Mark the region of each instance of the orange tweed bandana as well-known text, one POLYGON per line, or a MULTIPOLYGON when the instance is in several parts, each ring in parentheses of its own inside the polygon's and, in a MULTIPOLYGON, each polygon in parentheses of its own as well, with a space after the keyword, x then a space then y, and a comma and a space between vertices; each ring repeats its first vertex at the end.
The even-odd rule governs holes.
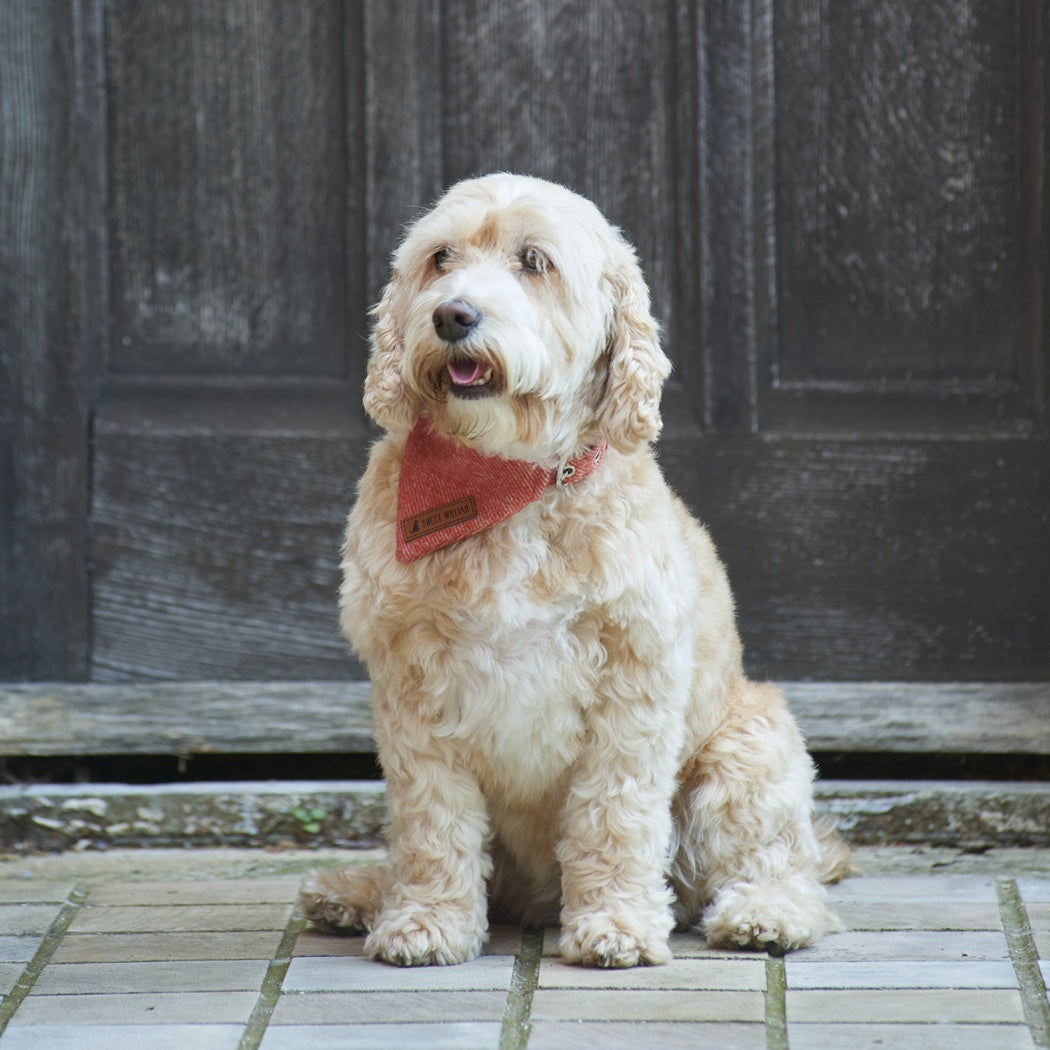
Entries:
POLYGON ((579 456, 565 462, 560 469, 548 469, 532 463, 482 454, 432 431, 426 418, 419 420, 407 439, 398 488, 397 560, 405 564, 508 519, 530 503, 538 500, 548 487, 558 484, 575 484, 592 474, 602 462, 608 445, 604 442, 588 448, 579 456))

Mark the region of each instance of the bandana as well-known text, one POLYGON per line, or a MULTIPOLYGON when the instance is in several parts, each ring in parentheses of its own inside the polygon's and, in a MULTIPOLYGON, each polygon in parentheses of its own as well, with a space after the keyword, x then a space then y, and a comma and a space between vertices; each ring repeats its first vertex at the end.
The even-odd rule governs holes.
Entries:
POLYGON ((420 419, 407 439, 398 488, 397 561, 406 563, 507 520, 529 504, 539 499, 549 486, 575 484, 592 474, 604 459, 607 443, 596 444, 554 470, 532 463, 480 453, 431 431, 428 420, 420 419))

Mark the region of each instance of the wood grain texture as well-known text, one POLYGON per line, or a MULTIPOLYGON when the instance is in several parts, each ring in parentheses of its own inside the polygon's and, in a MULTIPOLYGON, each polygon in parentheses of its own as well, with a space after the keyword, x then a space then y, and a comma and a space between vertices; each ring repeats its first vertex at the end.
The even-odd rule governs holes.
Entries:
MULTIPOLYGON (((202 682, 68 685, 53 683, 0 686, 0 756, 52 756, 162 754, 372 753, 373 749, 368 682, 202 682)), ((1050 683, 962 683, 782 682, 783 687, 812 751, 885 752, 912 754, 1013 754, 1050 755, 1050 683)))
POLYGON ((1047 294, 1050 9, 1036 0, 852 6, 809 0, 732 3, 531 0, 496 5, 470 0, 250 0, 191 5, 75 0, 65 7, 15 0, 0 6, 0 426, 0 672, 10 676, 128 678, 327 678, 355 674, 335 625, 338 539, 370 435, 359 408, 367 345, 366 304, 378 296, 403 227, 456 178, 502 167, 567 181, 594 199, 638 246, 676 370, 665 395, 662 460, 673 484, 711 528, 729 566, 752 669, 776 678, 1050 678, 1050 472, 1047 294))
POLYGON ((783 688, 811 749, 830 752, 873 751, 924 754, 1029 754, 1050 756, 1050 683, 1043 683, 783 682, 783 688))
POLYGON ((566 4, 561 0, 499 6, 472 0, 453 0, 442 7, 439 136, 442 178, 445 183, 494 170, 523 171, 564 183, 593 199, 611 221, 623 227, 644 261, 658 317, 673 326, 676 309, 688 313, 694 301, 679 302, 673 297, 681 216, 677 212, 678 98, 684 85, 687 101, 696 88, 689 80, 693 67, 678 71, 678 6, 670 0, 646 7, 626 0, 589 5, 566 4))
POLYGON ((344 375, 346 178, 341 5, 333 0, 307 0, 292 5, 273 0, 236 0, 218 5, 112 4, 107 7, 113 230, 114 370, 127 373, 344 375))
POLYGON ((370 303, 376 301, 388 277, 388 261, 406 226, 456 180, 497 170, 525 172, 562 182, 589 196, 638 248, 652 291, 655 311, 668 333, 667 350, 678 366, 667 396, 685 415, 697 399, 702 377, 684 350, 701 329, 697 285, 696 135, 698 100, 697 19, 692 4, 670 0, 648 10, 626 0, 581 7, 554 0, 504 6, 454 0, 447 3, 365 3, 362 52, 349 43, 364 64, 362 135, 367 146, 363 220, 368 256, 366 284, 370 303))
POLYGON ((92 677, 104 681, 199 677, 274 679, 345 677, 356 669, 337 626, 338 555, 345 519, 363 463, 363 436, 347 422, 344 390, 302 388, 297 397, 281 387, 235 391, 131 390, 112 395, 100 410, 96 431, 94 643, 92 677))
POLYGON ((406 225, 423 213, 445 189, 441 167, 441 69, 442 65, 440 4, 435 0, 418 3, 391 3, 386 0, 364 0, 362 38, 355 49, 365 81, 359 99, 363 112, 360 118, 363 134, 354 146, 363 153, 365 186, 362 200, 369 302, 376 303, 389 276, 389 261, 406 225))
POLYGON ((100 41, 97 4, 86 1, 63 5, 18 0, 0 5, 0 677, 84 677, 88 665, 88 613, 86 539, 89 403, 104 301, 98 243, 102 196, 96 144, 102 142, 96 80, 100 41))
POLYGON ((777 369, 781 383, 945 382, 974 385, 1017 380, 1017 355, 1031 347, 1015 289, 1027 283, 1028 239, 1040 236, 1027 175, 1018 180, 1028 101, 1021 96, 1023 53, 1018 49, 1022 3, 938 2, 916 6, 901 0, 860 9, 813 0, 776 0, 776 220, 779 315, 777 369))
POLYGON ((49 684, 0 687, 0 752, 4 755, 158 755, 302 753, 365 753, 374 751, 369 704, 370 688, 366 682, 251 682, 216 681, 125 685, 77 685, 49 684))
POLYGON ((755 49, 754 20, 768 14, 768 5, 720 3, 704 6, 702 30, 701 139, 702 160, 700 194, 702 249, 702 337, 687 348, 698 359, 695 368, 706 373, 702 419, 704 429, 727 435, 754 431, 757 427, 756 402, 757 307, 756 181, 762 173, 755 135, 756 95, 762 82, 760 64, 769 60, 755 49))
POLYGON ((748 667, 762 677, 836 679, 886 678, 1040 680, 1050 674, 1050 447, 1026 441, 840 441, 755 437, 734 441, 667 438, 661 445, 661 461, 673 485, 708 526, 727 568, 735 594, 748 667))

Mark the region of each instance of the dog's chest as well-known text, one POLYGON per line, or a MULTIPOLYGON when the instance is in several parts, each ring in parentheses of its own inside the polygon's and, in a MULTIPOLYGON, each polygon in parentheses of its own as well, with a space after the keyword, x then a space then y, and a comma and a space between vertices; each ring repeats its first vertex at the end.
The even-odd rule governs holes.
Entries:
POLYGON ((592 704, 606 660, 592 597, 573 587, 552 590, 549 564, 538 570, 535 564, 484 585, 461 575, 449 579, 445 587, 430 587, 426 604, 415 609, 406 630, 416 638, 432 637, 437 629, 443 637, 428 649, 421 687, 436 735, 459 741, 465 751, 485 766, 488 777, 524 795, 543 788, 558 778, 578 755, 587 710, 592 704))
POLYGON ((428 687, 441 701, 439 732, 452 734, 485 754, 494 770, 503 769, 515 779, 517 772, 530 779, 543 775, 540 766, 556 773, 575 756, 585 712, 594 698, 606 653, 584 612, 572 600, 538 602, 525 595, 511 592, 502 597, 503 615, 482 623, 471 609, 468 624, 449 645, 443 659, 434 668, 428 687))

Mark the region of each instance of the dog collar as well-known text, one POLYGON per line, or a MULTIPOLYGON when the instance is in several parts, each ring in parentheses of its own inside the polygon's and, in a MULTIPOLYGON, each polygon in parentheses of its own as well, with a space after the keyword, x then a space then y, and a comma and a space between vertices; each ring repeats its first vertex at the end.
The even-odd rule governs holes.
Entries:
POLYGON ((396 559, 404 564, 505 521, 541 496, 550 486, 574 484, 591 475, 603 461, 608 445, 602 441, 552 470, 536 464, 480 453, 434 432, 426 418, 419 420, 407 438, 398 486, 396 559))

